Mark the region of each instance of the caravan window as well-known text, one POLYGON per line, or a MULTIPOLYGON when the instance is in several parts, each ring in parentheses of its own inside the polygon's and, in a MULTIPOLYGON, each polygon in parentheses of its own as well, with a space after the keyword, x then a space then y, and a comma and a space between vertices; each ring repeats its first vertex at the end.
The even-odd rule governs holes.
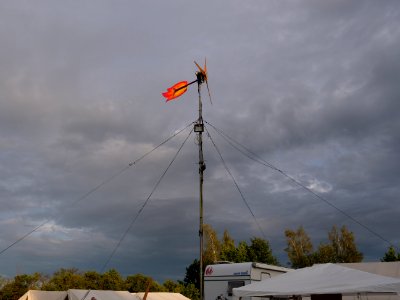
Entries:
POLYGON ((232 290, 233 288, 237 288, 245 285, 245 281, 228 281, 228 296, 232 296, 233 294, 232 290))

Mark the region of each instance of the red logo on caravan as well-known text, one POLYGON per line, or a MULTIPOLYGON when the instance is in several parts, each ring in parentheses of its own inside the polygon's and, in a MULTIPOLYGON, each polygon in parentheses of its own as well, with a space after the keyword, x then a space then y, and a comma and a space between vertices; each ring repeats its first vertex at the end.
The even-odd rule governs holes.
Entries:
POLYGON ((205 275, 209 276, 210 275, 213 273, 213 269, 210 265, 209 267, 207 267, 205 271, 205 275))

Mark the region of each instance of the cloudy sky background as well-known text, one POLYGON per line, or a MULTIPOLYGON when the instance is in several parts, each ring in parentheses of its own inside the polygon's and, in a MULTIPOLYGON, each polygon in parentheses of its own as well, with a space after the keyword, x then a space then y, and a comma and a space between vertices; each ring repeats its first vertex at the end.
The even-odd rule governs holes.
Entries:
MULTIPOLYGON (((6 276, 37 272, 51 274, 60 268, 76 267, 82 270, 100 270, 188 134, 190 128, 81 201, 85 194, 197 118, 197 89, 193 87, 182 97, 166 104, 160 92, 180 80, 193 80, 196 69, 193 60, 201 62, 207 57, 213 106, 204 97, 204 119, 326 199, 395 245, 399 247, 400 133, 400 1, 281 1, 164 1, 0 1, 0 249, 5 248, 44 222, 39 230, 0 255, 0 273, 6 276)), ((186 267, 198 256, 198 153, 195 137, 192 134, 108 265, 124 274, 144 273, 162 282, 167 278, 183 279, 186 267)), ((286 266, 284 229, 304 226, 316 246, 325 241, 332 225, 345 225, 353 232, 366 261, 379 261, 388 247, 387 243, 275 171, 248 159, 232 147, 208 125, 211 135, 281 263, 286 266)), ((206 167, 204 189, 204 221, 212 225, 220 235, 226 228, 237 242, 262 234, 225 169, 209 137, 203 136, 206 167)))

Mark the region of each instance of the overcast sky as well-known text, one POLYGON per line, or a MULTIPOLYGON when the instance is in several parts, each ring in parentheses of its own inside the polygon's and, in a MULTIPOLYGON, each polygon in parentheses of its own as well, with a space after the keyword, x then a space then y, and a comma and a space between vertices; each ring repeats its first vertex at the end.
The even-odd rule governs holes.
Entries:
POLYGON ((0 255, 0 274, 11 277, 19 273, 43 272, 50 275, 61 267, 100 271, 132 220, 138 216, 106 268, 116 268, 122 275, 144 273, 162 282, 166 279, 183 279, 186 267, 198 256, 198 151, 195 135, 191 135, 156 190, 151 192, 190 131, 191 127, 86 197, 88 193, 197 118, 197 89, 194 85, 178 100, 166 103, 161 93, 178 81, 195 79, 194 59, 202 65, 206 56, 213 106, 203 93, 204 119, 382 237, 375 235, 294 183, 282 174, 253 161, 230 146, 210 125, 206 127, 256 218, 250 212, 225 168, 210 138, 204 135, 204 153, 206 164, 204 188, 204 222, 212 225, 220 235, 227 229, 236 241, 248 241, 253 237, 266 237, 282 265, 287 265, 284 231, 304 226, 316 246, 327 239, 327 233, 333 225, 346 225, 354 234, 365 261, 379 261, 389 246, 383 239, 399 247, 400 183, 400 4, 399 0, 365 1, 348 0, 270 1, 186 1, 182 0, 118 1, 0 1, 0 249, 4 249, 40 225, 40 229, 0 255), (139 216, 139 211, 150 194, 149 200, 139 216))

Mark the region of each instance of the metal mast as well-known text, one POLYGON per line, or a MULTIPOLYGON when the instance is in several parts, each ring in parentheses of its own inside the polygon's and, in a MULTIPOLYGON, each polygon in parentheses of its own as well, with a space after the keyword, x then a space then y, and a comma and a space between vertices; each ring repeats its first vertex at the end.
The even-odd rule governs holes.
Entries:
POLYGON ((200 300, 203 300, 204 296, 203 295, 204 291, 203 284, 203 174, 206 167, 203 156, 202 141, 202 134, 204 131, 204 125, 202 115, 202 107, 201 94, 200 90, 201 88, 201 84, 206 80, 205 75, 201 72, 197 72, 196 75, 197 76, 198 90, 199 102, 198 100, 199 107, 198 112, 199 114, 198 119, 194 126, 194 130, 197 134, 197 138, 199 150, 199 212, 199 228, 200 248, 199 259, 200 267, 199 265, 200 300))

